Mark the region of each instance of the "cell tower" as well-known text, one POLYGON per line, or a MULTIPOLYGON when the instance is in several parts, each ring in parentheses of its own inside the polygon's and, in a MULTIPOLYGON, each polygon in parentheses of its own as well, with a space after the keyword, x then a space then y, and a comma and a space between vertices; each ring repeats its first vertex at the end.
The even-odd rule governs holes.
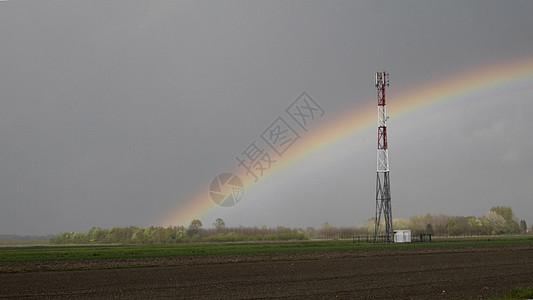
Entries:
POLYGON ((377 88, 378 104, 378 129, 377 136, 378 140, 377 145, 377 168, 376 191, 376 216, 375 223, 374 242, 377 242, 380 231, 380 225, 382 213, 385 220, 385 226, 384 241, 388 243, 393 241, 392 212, 390 190, 389 167, 388 155, 387 134, 387 129, 386 122, 388 118, 386 111, 385 87, 389 85, 389 74, 384 71, 375 73, 375 87, 377 88))

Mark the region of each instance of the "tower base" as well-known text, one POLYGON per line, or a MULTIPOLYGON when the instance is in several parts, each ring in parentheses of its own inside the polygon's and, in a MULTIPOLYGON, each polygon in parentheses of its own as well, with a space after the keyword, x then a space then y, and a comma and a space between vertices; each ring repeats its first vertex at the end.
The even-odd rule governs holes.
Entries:
POLYGON ((376 244, 379 240, 386 243, 390 243, 394 241, 394 235, 392 223, 392 212, 390 191, 390 187, 389 172, 377 172, 376 187, 376 213, 375 224, 374 241, 376 244), (385 232, 380 234, 381 217, 383 215, 385 222, 385 232))

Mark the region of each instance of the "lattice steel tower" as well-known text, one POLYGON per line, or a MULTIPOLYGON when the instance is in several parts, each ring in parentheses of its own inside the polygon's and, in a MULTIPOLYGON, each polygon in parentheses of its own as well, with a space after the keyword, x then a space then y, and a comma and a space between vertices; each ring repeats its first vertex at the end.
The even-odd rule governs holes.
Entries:
POLYGON ((378 104, 378 127, 377 136, 378 140, 377 145, 377 168, 376 191, 376 216, 375 223, 374 242, 377 242, 380 234, 380 225, 382 213, 385 221, 384 241, 388 243, 393 241, 392 212, 390 190, 389 167, 388 155, 387 134, 387 129, 386 122, 388 118, 386 111, 385 87, 389 85, 389 74, 384 71, 375 74, 375 87, 377 88, 378 104))

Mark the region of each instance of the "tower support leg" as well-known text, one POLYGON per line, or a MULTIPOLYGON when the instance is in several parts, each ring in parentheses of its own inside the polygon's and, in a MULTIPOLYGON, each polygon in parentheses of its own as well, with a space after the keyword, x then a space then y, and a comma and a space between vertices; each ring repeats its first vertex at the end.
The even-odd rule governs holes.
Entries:
POLYGON ((392 213, 391 199, 390 192, 390 185, 389 172, 378 172, 376 180, 376 216, 375 221, 374 242, 378 242, 379 237, 380 233, 381 222, 381 218, 382 214, 385 222, 385 230, 383 238, 386 243, 390 243, 394 241, 393 238, 392 213))

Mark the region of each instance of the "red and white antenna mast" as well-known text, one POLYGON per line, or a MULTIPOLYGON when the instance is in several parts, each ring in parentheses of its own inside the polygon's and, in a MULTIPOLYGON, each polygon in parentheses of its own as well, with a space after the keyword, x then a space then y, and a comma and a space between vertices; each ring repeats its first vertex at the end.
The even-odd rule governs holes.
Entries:
POLYGON ((387 132, 387 127, 386 122, 388 118, 386 111, 385 87, 389 85, 389 74, 384 71, 375 73, 375 87, 377 88, 378 104, 378 131, 377 136, 378 140, 377 145, 377 168, 376 191, 376 214, 375 223, 374 242, 377 242, 380 235, 380 225, 382 213, 385 220, 385 224, 384 241, 388 243, 393 241, 392 212, 390 190, 389 167, 388 155, 387 132))

